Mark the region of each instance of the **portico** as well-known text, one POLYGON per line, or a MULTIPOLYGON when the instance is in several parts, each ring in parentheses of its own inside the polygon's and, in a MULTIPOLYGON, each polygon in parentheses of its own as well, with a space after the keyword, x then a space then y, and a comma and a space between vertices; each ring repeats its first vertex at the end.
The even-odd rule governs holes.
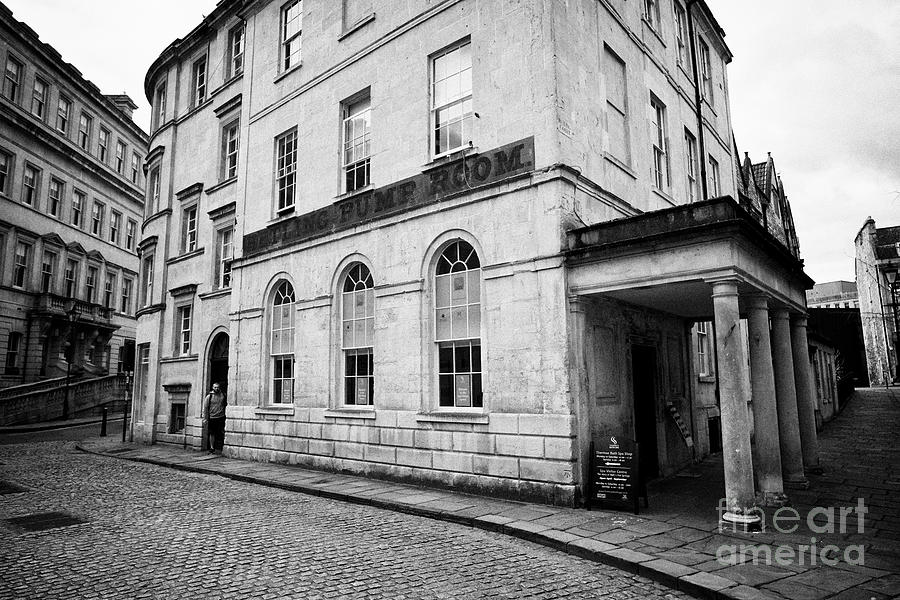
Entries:
POLYGON ((720 412, 727 510, 725 520, 752 526, 757 504, 784 504, 784 486, 806 484, 802 469, 818 467, 809 361, 805 359, 805 289, 813 286, 796 252, 729 196, 589 226, 569 233, 567 258, 571 324, 572 392, 576 399, 582 462, 582 481, 587 481, 587 442, 600 431, 639 436, 642 426, 638 382, 651 378, 655 383, 656 448, 663 475, 699 457, 687 437, 677 445, 670 414, 692 414, 697 378, 690 356, 690 329, 695 322, 712 321, 714 327, 718 408, 720 412), (654 366, 635 362, 634 346, 651 346, 658 358, 654 366), (624 376, 612 377, 624 355, 627 367, 624 376), (805 419, 813 417, 811 431, 805 419))

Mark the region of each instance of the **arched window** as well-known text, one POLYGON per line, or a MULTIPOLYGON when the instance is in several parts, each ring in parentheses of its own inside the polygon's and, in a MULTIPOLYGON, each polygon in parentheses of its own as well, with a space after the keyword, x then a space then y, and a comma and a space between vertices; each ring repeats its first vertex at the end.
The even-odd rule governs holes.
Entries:
POLYGON ((363 263, 357 263, 346 274, 342 290, 341 318, 342 326, 342 343, 344 366, 344 404, 349 405, 374 405, 373 347, 374 333, 374 288, 373 279, 369 270, 363 263))
POLYGON ((283 281, 277 288, 274 294, 271 321, 271 332, 270 347, 272 382, 272 393, 271 402, 277 404, 281 403, 288 404, 293 403, 294 373, 294 306, 295 298, 293 289, 290 283, 283 281))
POLYGON ((480 341, 481 307, 480 301, 481 271, 479 259, 473 247, 465 241, 458 240, 446 247, 439 258, 435 271, 434 289, 435 305, 435 340, 438 346, 439 404, 443 407, 479 407, 483 406, 481 371, 481 345, 480 341))

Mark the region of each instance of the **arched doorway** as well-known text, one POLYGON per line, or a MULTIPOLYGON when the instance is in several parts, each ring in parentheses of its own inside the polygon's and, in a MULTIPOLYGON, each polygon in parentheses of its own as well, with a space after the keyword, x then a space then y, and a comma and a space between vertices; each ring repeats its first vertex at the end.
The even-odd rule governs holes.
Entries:
POLYGON ((227 394, 228 384, 228 374, 229 366, 228 362, 229 346, 229 336, 226 332, 221 332, 214 337, 208 355, 208 362, 206 391, 210 390, 213 383, 219 383, 223 393, 227 394))

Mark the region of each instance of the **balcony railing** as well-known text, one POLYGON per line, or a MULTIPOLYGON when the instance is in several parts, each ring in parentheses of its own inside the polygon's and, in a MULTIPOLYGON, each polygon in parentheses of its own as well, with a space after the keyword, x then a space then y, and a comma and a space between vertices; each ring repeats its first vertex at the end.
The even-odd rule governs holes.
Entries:
POLYGON ((67 297, 49 293, 45 293, 38 296, 36 303, 36 308, 63 316, 73 307, 78 320, 105 321, 110 321, 113 310, 101 305, 67 297))

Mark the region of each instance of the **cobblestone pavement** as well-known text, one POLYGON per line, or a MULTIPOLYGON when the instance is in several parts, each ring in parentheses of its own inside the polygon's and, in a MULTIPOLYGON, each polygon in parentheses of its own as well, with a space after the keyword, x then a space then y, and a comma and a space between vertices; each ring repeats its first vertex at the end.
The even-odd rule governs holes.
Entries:
POLYGON ((260 598, 349 599, 604 598, 689 598, 647 579, 508 536, 449 523, 229 480, 215 475, 193 473, 79 453, 70 441, 31 442, 0 446, 0 494, 5 482, 25 487, 27 491, 0 495, 0 598, 166 598, 260 598), (5 519, 52 511, 66 512, 87 522, 66 527, 28 533, 5 519))

